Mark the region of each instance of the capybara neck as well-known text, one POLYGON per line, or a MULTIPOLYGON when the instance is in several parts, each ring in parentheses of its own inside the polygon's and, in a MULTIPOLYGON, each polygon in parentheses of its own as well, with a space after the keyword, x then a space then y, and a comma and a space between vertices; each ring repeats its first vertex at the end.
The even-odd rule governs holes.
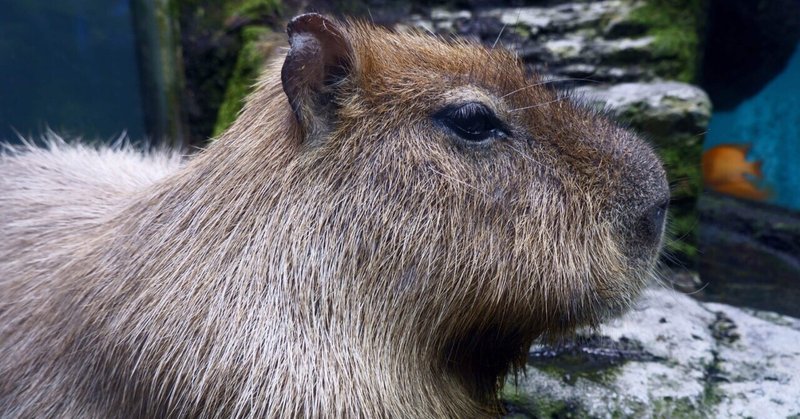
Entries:
MULTIPOLYGON (((500 301, 482 307, 478 295, 461 295, 447 281, 475 281, 473 293, 497 292, 474 277, 448 255, 424 254, 432 239, 446 249, 459 243, 448 243, 442 233, 428 234, 428 227, 405 212, 425 212, 434 202, 407 203, 393 213, 379 210, 400 197, 388 190, 378 195, 346 179, 358 174, 344 172, 349 169, 304 156, 302 133, 281 91, 280 81, 268 73, 259 86, 265 94, 254 96, 234 126, 173 176, 145 192, 106 227, 115 231, 106 249, 117 249, 134 236, 149 247, 140 249, 137 258, 161 269, 132 292, 151 294, 153 301, 168 298, 175 311, 209 323, 195 324, 186 319, 168 329, 181 331, 181 339, 197 345, 195 333, 207 337, 202 346, 226 348, 213 358, 197 358, 199 364, 216 366, 202 381, 219 386, 221 400, 246 390, 251 373, 285 377, 272 390, 291 395, 290 404, 270 413, 297 412, 314 416, 333 408, 347 416, 383 417, 401 412, 416 417, 475 417, 494 413, 498 385, 513 363, 521 360, 531 341, 545 329, 541 324, 530 330, 531 320, 523 313, 500 313, 500 301), (215 376, 224 361, 229 375, 215 376), (200 328, 213 324, 220 329, 213 332, 200 328), (292 363, 286 366, 287 349, 291 351, 292 363), (245 376, 240 369, 246 365, 253 370, 245 376), (362 195, 354 206, 352 194, 362 195), (195 278, 205 279, 199 290, 195 278)), ((129 307, 125 322, 146 325, 146 312, 129 307)), ((117 259, 112 265, 142 269, 124 259, 131 256, 110 251, 102 257, 117 259)), ((179 385, 194 387, 188 380, 179 385)))

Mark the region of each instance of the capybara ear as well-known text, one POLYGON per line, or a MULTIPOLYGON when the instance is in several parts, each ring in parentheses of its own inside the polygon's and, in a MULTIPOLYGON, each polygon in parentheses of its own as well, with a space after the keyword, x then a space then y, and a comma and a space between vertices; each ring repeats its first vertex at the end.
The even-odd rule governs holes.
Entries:
POLYGON ((327 128, 333 108, 331 102, 334 83, 346 77, 350 70, 352 62, 352 50, 350 44, 336 22, 316 13, 309 13, 298 16, 291 20, 287 26, 290 48, 283 65, 281 75, 283 89, 299 122, 304 129, 306 136, 312 136, 327 128))

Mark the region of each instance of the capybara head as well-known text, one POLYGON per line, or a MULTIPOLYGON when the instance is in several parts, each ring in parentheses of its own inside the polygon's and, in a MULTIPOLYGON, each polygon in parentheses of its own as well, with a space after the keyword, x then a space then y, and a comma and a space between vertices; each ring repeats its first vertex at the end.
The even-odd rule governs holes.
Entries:
MULTIPOLYGON (((256 95, 227 137, 255 137, 265 142, 264 160, 282 156, 284 163, 277 169, 290 199, 282 203, 294 228, 282 244, 293 248, 296 268, 302 267, 314 296, 316 315, 351 322, 371 345, 387 344, 415 353, 418 361, 451 376, 479 400, 493 393, 500 378, 538 335, 562 333, 580 325, 592 325, 627 306, 649 276, 659 251, 669 193, 664 171, 658 158, 642 139, 552 89, 539 76, 529 75, 514 53, 459 40, 446 41, 424 34, 397 33, 360 23, 340 23, 312 14, 295 18, 287 27, 291 46, 281 67, 281 87, 292 108, 293 137, 288 148, 271 149, 275 134, 258 122, 269 118, 264 89, 256 95)), ((261 86, 276 85, 267 78, 261 86)))
MULTIPOLYGON (((528 74, 514 53, 459 40, 444 40, 422 33, 396 33, 363 23, 337 21, 309 13, 289 22, 289 52, 267 71, 236 122, 217 141, 172 174, 133 184, 124 199, 91 212, 77 211, 86 226, 65 240, 64 267, 50 255, 46 269, 36 263, 13 265, 12 289, 54 290, 56 296, 40 299, 37 309, 11 304, 4 314, 22 329, 8 338, 7 370, 39 381, 15 387, 20 401, 53 372, 68 391, 111 412, 126 411, 144 415, 237 416, 468 417, 495 412, 498 385, 538 336, 556 336, 626 308, 649 277, 661 245, 669 189, 659 159, 642 139, 554 90, 540 77, 528 74), (37 340, 24 336, 44 328, 37 340)), ((62 402, 65 393, 44 389, 36 396, 54 406, 84 406, 62 402)))

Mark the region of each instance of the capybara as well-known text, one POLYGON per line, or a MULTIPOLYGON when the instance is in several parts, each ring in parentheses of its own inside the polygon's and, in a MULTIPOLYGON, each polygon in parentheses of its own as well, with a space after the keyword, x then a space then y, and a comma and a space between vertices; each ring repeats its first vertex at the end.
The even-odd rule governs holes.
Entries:
POLYGON ((506 374, 523 364, 529 346, 536 338, 560 336, 580 326, 591 326, 627 307, 651 275, 661 244, 669 188, 659 159, 643 140, 549 86, 540 76, 529 75, 514 53, 461 40, 445 40, 421 33, 397 33, 365 23, 305 14, 288 23, 289 47, 265 72, 234 125, 199 154, 183 160, 177 152, 77 145, 51 138, 43 148, 29 145, 6 150, 0 166, 0 415, 7 418, 262 417, 479 417, 499 414, 498 390, 506 374))

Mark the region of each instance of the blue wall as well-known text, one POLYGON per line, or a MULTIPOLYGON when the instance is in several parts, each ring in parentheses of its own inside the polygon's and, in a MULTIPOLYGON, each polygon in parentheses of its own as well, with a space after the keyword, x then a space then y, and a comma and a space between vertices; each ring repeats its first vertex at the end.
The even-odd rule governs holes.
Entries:
POLYGON ((715 112, 712 117, 706 139, 705 148, 728 143, 747 144, 752 145, 747 160, 761 161, 764 176, 762 185, 773 193, 767 202, 785 207, 800 210, 800 46, 799 44, 792 57, 783 71, 755 95, 744 101, 731 111, 715 112))
POLYGON ((144 124, 133 31, 128 0, 0 0, 0 140, 15 140, 14 128, 25 136, 39 136, 47 126, 63 134, 83 136, 88 139, 110 139, 125 131, 136 140, 144 135, 144 124))

